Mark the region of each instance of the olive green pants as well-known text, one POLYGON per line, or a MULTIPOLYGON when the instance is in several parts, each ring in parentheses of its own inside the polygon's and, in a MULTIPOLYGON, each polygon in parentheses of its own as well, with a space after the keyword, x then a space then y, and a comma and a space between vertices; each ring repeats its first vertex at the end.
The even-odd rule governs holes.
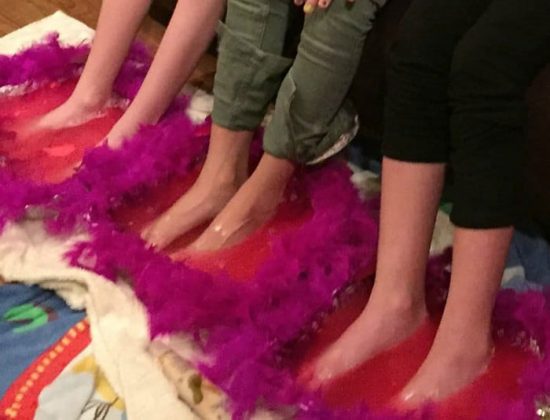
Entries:
POLYGON ((264 135, 264 150, 271 155, 301 163, 313 162, 335 150, 335 145, 344 134, 352 132, 356 124, 355 112, 346 97, 357 68, 365 39, 377 11, 385 0, 360 0, 350 5, 343 0, 335 0, 327 10, 319 9, 306 18, 295 60, 282 56, 289 19, 290 8, 295 7, 290 0, 229 0, 225 24, 221 24, 221 38, 217 71, 214 88, 215 103, 212 117, 215 124, 233 130, 253 130, 261 124, 269 104, 276 98, 274 113, 264 135))

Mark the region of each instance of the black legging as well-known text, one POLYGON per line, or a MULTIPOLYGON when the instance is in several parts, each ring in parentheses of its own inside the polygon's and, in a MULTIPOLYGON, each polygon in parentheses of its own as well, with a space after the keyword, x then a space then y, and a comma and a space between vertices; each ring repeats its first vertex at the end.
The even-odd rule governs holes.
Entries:
POLYGON ((489 228, 509 226, 515 223, 520 211, 519 195, 523 180, 526 115, 525 92, 538 71, 550 60, 550 0, 414 0, 402 22, 399 37, 392 50, 388 79, 389 87, 386 109, 383 155, 400 161, 433 163, 450 162, 454 177, 454 206, 451 219, 458 226, 469 228, 489 228))

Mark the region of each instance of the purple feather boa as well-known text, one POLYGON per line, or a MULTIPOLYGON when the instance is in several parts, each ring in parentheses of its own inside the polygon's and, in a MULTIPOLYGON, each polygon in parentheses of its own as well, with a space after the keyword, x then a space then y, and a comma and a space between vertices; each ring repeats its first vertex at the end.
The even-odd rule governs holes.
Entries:
MULTIPOLYGON (((59 35, 53 32, 41 42, 14 55, 0 55, 0 87, 9 86, 32 85, 45 83, 74 77, 79 74, 89 53, 89 45, 85 44, 74 46, 61 46, 59 42, 59 35)), ((147 72, 151 60, 148 51, 140 44, 134 44, 115 82, 114 91, 123 97, 131 99, 135 96, 147 72)))
MULTIPOLYGON (((358 197, 349 180, 349 171, 342 164, 333 163, 305 172, 293 188, 310 195, 313 217, 297 230, 273 239, 273 256, 258 269, 253 280, 247 283, 235 283, 222 275, 215 276, 187 267, 153 251, 136 235, 120 231, 111 219, 111 212, 122 202, 158 185, 171 176, 186 174, 204 158, 208 139, 195 136, 193 126, 182 113, 186 101, 178 101, 159 125, 143 129, 118 152, 101 146, 87 153, 79 170, 69 179, 57 185, 39 185, 15 179, 4 169, 0 171, 0 192, 4 198, 0 206, 0 223, 21 219, 32 209, 41 209, 53 234, 87 228, 92 239, 75 247, 68 256, 73 264, 93 270, 113 280, 121 276, 132 280, 137 295, 148 310, 152 335, 184 331, 194 336, 209 358, 209 363, 200 366, 201 371, 229 395, 236 418, 254 410, 260 400, 266 408, 284 409, 302 419, 397 419, 407 417, 393 413, 373 413, 366 406, 350 410, 328 409, 318 396, 300 388, 286 363, 289 346, 305 333, 320 314, 332 308, 334 296, 374 263, 377 226, 374 214, 358 197)), ((487 401, 483 418, 514 419, 533 418, 535 400, 550 393, 550 360, 545 354, 550 338, 549 294, 532 292, 521 294, 509 290, 499 293, 495 310, 495 333, 526 348, 536 341, 542 357, 526 369, 521 379, 522 397, 515 401, 487 401)), ((88 46, 61 47, 53 35, 43 43, 14 56, 0 56, 0 86, 33 85, 77 75, 88 52, 88 46)), ((133 99, 146 72, 149 60, 141 49, 134 49, 117 80, 115 90, 123 97, 133 99)), ((444 304, 449 276, 446 269, 451 257, 447 254, 431 261, 428 271, 429 302, 437 307, 444 304)), ((431 417, 428 409, 421 417, 431 417)))

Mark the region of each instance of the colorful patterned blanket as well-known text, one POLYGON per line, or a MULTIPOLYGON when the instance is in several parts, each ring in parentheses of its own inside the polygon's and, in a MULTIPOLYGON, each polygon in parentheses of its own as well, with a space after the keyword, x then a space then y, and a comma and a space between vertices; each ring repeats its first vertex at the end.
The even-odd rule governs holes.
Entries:
POLYGON ((91 350, 89 324, 84 312, 72 310, 56 293, 38 287, 19 284, 5 284, 0 287, 0 347, 2 351, 0 362, 0 410, 7 418, 26 419, 86 419, 99 418, 112 420, 124 418, 124 404, 111 388, 98 366, 91 350))

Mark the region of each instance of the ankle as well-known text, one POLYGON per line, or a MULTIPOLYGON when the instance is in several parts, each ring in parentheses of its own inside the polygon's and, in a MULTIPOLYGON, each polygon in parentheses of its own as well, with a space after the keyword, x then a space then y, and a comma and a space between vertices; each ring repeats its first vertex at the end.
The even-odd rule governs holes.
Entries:
POLYGON ((215 180, 215 184, 222 188, 235 189, 239 189, 243 185, 246 180, 246 176, 240 170, 233 168, 220 168, 214 178, 215 180))
POLYGON ((208 152, 201 174, 205 180, 215 180, 224 184, 235 185, 240 186, 248 177, 249 148, 252 135, 252 132, 234 132, 215 125, 213 125, 208 152))
POLYGON ((460 371, 467 371, 473 369, 479 373, 482 373, 489 365, 494 353, 494 348, 492 345, 488 346, 472 346, 461 343, 456 343, 453 348, 448 345, 440 347, 436 347, 432 350, 443 363, 443 365, 448 367, 450 369, 456 369, 460 371))
POLYGON ((246 180, 246 176, 244 175, 243 171, 231 165, 225 165, 215 168, 209 167, 205 164, 196 183, 197 186, 201 186, 210 191, 230 192, 234 193, 243 185, 246 180))
POLYGON ((415 292, 409 293, 405 291, 388 293, 381 292, 375 285, 370 299, 376 299, 382 307, 389 311, 413 315, 425 315, 427 312, 424 294, 420 292, 416 293, 415 292))
POLYGON ((214 123, 212 126, 210 140, 209 149, 212 153, 219 154, 225 160, 237 162, 245 154, 248 158, 250 145, 254 135, 254 131, 238 131, 225 128, 214 123))
POLYGON ((158 123, 166 111, 167 107, 162 104, 151 103, 151 101, 144 102, 144 100, 139 94, 129 105, 124 114, 129 123, 137 126, 142 125, 150 125, 158 123))
POLYGON ((69 99, 71 101, 79 107, 85 110, 94 110, 98 109, 102 107, 106 104, 109 99, 110 95, 94 89, 87 89, 83 88, 79 89, 77 86, 69 99))
POLYGON ((248 154, 235 159, 218 160, 218 156, 208 156, 205 162, 198 181, 217 186, 230 188, 233 187, 239 188, 248 178, 248 154))
POLYGON ((434 342, 432 350, 444 354, 446 359, 451 363, 460 366, 461 364, 468 365, 479 363, 484 363, 490 359, 494 351, 494 344, 492 339, 489 335, 476 333, 475 328, 470 327, 465 331, 452 331, 446 330, 440 325, 439 330, 434 342))
POLYGON ((421 316, 423 317, 427 315, 426 303, 423 297, 421 297, 410 295, 405 295, 401 296, 394 296, 389 299, 388 303, 389 307, 400 312, 404 314, 408 314, 412 316, 421 316))

